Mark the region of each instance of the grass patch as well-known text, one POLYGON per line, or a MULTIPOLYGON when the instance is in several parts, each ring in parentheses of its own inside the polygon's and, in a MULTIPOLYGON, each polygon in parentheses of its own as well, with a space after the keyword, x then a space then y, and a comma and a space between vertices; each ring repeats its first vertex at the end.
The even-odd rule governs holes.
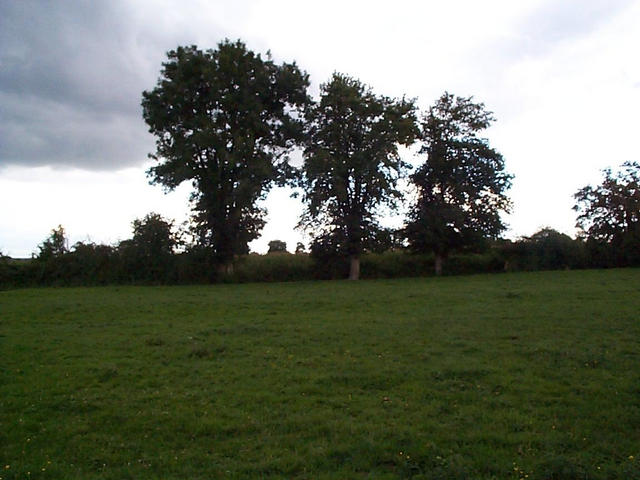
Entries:
POLYGON ((640 269, 567 272, 547 272, 399 280, 313 282, 175 287, 129 287, 37 289, 0 292, 0 476, 2 480, 18 478, 112 479, 257 478, 587 479, 640 478, 640 269))

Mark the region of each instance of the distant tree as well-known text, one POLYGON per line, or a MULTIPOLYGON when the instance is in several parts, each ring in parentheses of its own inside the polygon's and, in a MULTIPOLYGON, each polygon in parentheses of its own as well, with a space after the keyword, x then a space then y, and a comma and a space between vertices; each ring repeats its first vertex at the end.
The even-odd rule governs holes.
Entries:
POLYGON ((165 219, 159 213, 151 212, 142 219, 136 219, 132 222, 133 232, 133 241, 140 249, 144 251, 146 256, 151 257, 155 256, 158 257, 172 254, 179 241, 179 237, 178 233, 174 232, 174 226, 173 221, 165 219))
POLYGON ((584 246, 584 242, 573 239, 567 235, 548 227, 540 230, 528 237, 521 238, 516 244, 516 251, 519 255, 519 260, 523 268, 528 270, 551 269, 579 268, 585 266, 586 262, 584 246))
POLYGON ((417 133, 413 102, 404 99, 398 100, 376 95, 360 81, 335 72, 330 81, 322 85, 320 101, 307 110, 308 136, 304 152, 305 162, 303 166, 300 184, 306 209, 299 223, 316 234, 312 252, 328 247, 350 257, 350 279, 359 279, 360 258, 367 241, 379 228, 377 221, 378 208, 383 204, 393 208, 401 195, 396 183, 409 166, 399 157, 398 146, 412 144, 417 133))
POLYGON ((69 258, 67 274, 70 281, 77 284, 89 285, 102 284, 112 284, 122 281, 120 264, 116 248, 108 245, 96 244, 92 242, 78 242, 72 247, 68 256, 69 258))
POLYGON ((426 156, 425 162, 411 176, 411 180, 417 191, 417 200, 409 212, 409 220, 405 230, 410 246, 415 252, 434 252, 436 274, 442 274, 442 263, 451 251, 478 248, 483 245, 486 239, 496 239, 505 228, 499 213, 510 209, 510 202, 505 193, 510 188, 512 176, 504 171, 504 161, 502 155, 490 147, 486 139, 478 137, 479 132, 489 127, 494 119, 481 103, 474 103, 472 98, 455 97, 446 91, 422 118, 420 139, 423 143, 419 153, 426 156))
POLYGON ((576 203, 573 208, 578 214, 576 226, 578 227, 581 236, 596 244, 606 244, 612 248, 619 263, 626 264, 631 263, 636 264, 640 263, 640 164, 636 162, 624 162, 617 173, 612 173, 611 169, 604 169, 604 181, 596 187, 587 186, 579 190, 574 196, 576 203))
POLYGON ((4 254, 0 250, 0 287, 6 285, 10 285, 15 282, 15 277, 16 269, 10 265, 10 257, 4 254))
POLYGON ((295 252, 295 254, 304 254, 306 253, 306 249, 304 244, 301 242, 297 242, 295 252))
POLYGON ((181 47, 169 52, 156 87, 143 93, 143 116, 149 127, 149 131, 157 137, 155 154, 149 156, 159 163, 148 171, 151 181, 172 190, 185 181, 191 181, 196 190, 191 198, 198 243, 209 250, 220 271, 231 271, 234 255, 248 252, 248 242, 256 238, 264 225, 265 210, 257 206, 257 201, 263 198, 274 183, 283 183, 291 172, 286 154, 302 137, 303 123, 298 114, 307 101, 308 76, 294 64, 275 65, 268 53, 266 60, 246 48, 244 43, 225 40, 214 50, 201 51, 194 46, 181 47))
POLYGON ((65 230, 60 224, 58 227, 52 230, 50 235, 43 243, 39 245, 39 251, 37 259, 43 261, 47 261, 61 256, 68 252, 68 241, 65 235, 65 230))
POLYGON ((282 253, 287 252, 286 243, 286 242, 279 240, 273 240, 268 243, 269 248, 268 252, 269 254, 274 253, 282 253))
POLYGON ((139 280, 156 281, 164 281, 170 273, 172 265, 172 257, 179 240, 179 236, 174 230, 173 222, 165 219, 157 213, 149 213, 142 219, 137 219, 132 222, 133 236, 131 240, 121 242, 120 250, 124 257, 126 268, 132 272, 132 276, 139 280))

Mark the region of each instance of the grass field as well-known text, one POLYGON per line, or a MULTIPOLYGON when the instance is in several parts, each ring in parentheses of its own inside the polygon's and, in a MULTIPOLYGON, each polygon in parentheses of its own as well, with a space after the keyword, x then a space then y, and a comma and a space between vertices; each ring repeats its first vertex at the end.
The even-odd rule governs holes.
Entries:
POLYGON ((220 478, 625 479, 640 479, 640 269, 530 273, 402 280, 167 287, 126 287, 0 291, 0 479, 201 479, 220 478))

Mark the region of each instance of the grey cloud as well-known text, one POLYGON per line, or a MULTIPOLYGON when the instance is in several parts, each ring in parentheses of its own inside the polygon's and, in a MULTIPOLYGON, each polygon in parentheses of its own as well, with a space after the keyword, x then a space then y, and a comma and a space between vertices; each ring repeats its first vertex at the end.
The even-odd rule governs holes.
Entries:
POLYGON ((3 93, 52 99, 62 103, 75 104, 79 107, 131 113, 136 109, 136 103, 132 103, 131 93, 144 84, 145 71, 141 71, 135 51, 131 46, 127 12, 115 2, 6 2, 0 13, 2 50, 0 54, 2 69, 0 73, 0 87, 3 93))
MULTIPOLYGON (((142 119, 140 104, 142 90, 154 87, 166 51, 194 39, 194 31, 188 28, 189 18, 200 5, 174 4, 156 8, 157 2, 99 1, 20 1, 0 2, 0 167, 8 165, 46 165, 107 170, 139 165, 145 161, 154 144, 142 119)), ((206 29, 212 37, 217 30, 213 27, 206 29)))
POLYGON ((3 119, 0 129, 0 157, 2 164, 32 166, 50 165, 60 167, 75 167, 94 170, 114 170, 142 163, 153 146, 153 139, 146 134, 144 125, 138 115, 126 115, 87 109, 75 108, 75 106, 31 97, 18 100, 0 93, 0 115, 3 119))

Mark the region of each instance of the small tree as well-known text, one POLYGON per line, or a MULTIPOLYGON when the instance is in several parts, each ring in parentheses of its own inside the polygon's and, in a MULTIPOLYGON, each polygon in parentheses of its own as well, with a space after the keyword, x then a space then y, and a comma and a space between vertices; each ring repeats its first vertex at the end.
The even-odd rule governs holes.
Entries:
POLYGON ((60 224, 58 227, 52 230, 50 235, 43 243, 39 245, 39 251, 37 259, 43 261, 47 261, 61 256, 68 252, 68 241, 65 235, 65 230, 60 224))
POLYGON ((174 250, 179 241, 179 235, 174 232, 173 222, 165 219, 157 213, 149 213, 142 219, 137 219, 132 222, 133 232, 133 239, 120 243, 120 249, 126 269, 130 271, 133 277, 141 280, 154 281, 163 281, 169 275, 173 265, 172 261, 174 250))
POLYGON ((418 252, 433 252, 435 256, 435 270, 438 275, 442 273, 442 263, 451 251, 477 248, 483 245, 486 238, 495 239, 505 228, 499 213, 510 209, 510 202, 505 193, 511 185, 512 176, 504 171, 504 161, 500 153, 490 147, 486 139, 478 137, 478 132, 488 128, 494 119, 481 103, 474 103, 472 98, 455 97, 446 91, 423 117, 420 138, 423 144, 419 153, 426 156, 426 160, 410 178, 417 191, 417 201, 410 210, 408 223, 405 230, 411 248, 418 252))
POLYGON ((608 245, 615 251, 618 263, 626 264, 630 263, 635 264, 640 262, 640 164, 636 162, 624 162, 617 173, 613 174, 611 169, 604 169, 604 181, 596 187, 587 186, 579 190, 574 196, 576 203, 573 208, 578 214, 576 225, 581 235, 591 242, 608 245))
POLYGON ((286 242, 279 240, 273 240, 268 243, 269 248, 268 252, 269 254, 274 253, 287 253, 286 242))
MULTIPOLYGON (((400 100, 374 95, 370 89, 357 80, 335 72, 330 81, 322 85, 320 101, 307 110, 308 136, 304 152, 305 159, 300 183, 306 208, 300 224, 315 233, 314 244, 330 245, 351 258, 349 279, 359 279, 360 256, 368 239, 378 230, 377 213, 381 204, 394 208, 401 195, 396 183, 408 166, 399 156, 398 145, 410 145, 417 134, 413 103, 404 99, 400 100)), ((319 249, 312 245, 312 252, 319 249)))
POLYGON ((294 64, 275 65, 268 54, 266 60, 249 50, 239 41, 232 43, 226 40, 215 50, 202 51, 194 46, 178 48, 169 52, 156 88, 143 93, 143 116, 156 140, 156 153, 150 156, 159 163, 148 171, 152 183, 160 184, 170 190, 189 180, 195 188, 192 201, 198 244, 208 250, 220 271, 231 271, 233 256, 249 252, 247 243, 256 238, 264 225, 265 210, 257 206, 273 184, 285 182, 290 172, 286 154, 301 138, 303 125, 297 114, 307 102, 308 76, 294 64))
POLYGON ((295 252, 295 254, 304 254, 306 253, 306 249, 304 244, 301 242, 297 242, 295 252))

